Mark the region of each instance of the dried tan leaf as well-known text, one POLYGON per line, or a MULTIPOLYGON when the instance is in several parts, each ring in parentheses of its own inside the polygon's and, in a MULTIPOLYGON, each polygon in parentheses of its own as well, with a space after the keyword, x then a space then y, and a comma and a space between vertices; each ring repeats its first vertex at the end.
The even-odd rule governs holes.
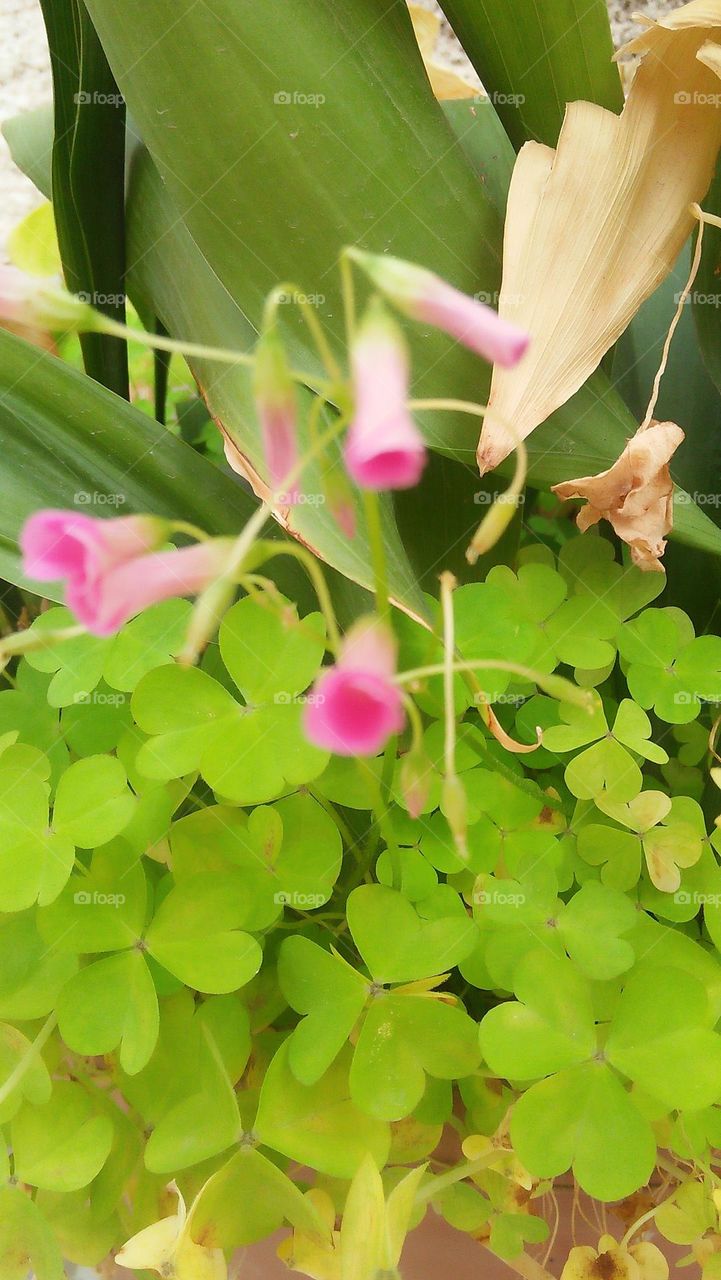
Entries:
POLYGON ((609 1234, 600 1238, 597 1251, 590 1246, 581 1246, 571 1249, 560 1280, 667 1280, 669 1273, 668 1263, 656 1245, 644 1242, 626 1247, 621 1243, 617 1243, 609 1234))
POLYGON ((556 151, 531 141, 521 149, 515 166, 509 196, 504 243, 504 268, 499 313, 532 334, 532 344, 523 361, 514 369, 495 368, 487 415, 477 453, 481 475, 499 464, 512 450, 514 441, 502 425, 505 419, 523 439, 582 386, 646 299, 670 271, 695 222, 689 206, 701 200, 709 187, 721 138, 721 0, 695 0, 644 30, 624 51, 642 55, 621 116, 585 101, 569 104, 556 151))
POLYGON ((451 69, 439 63, 434 56, 440 30, 440 19, 435 13, 409 1, 408 6, 416 38, 435 97, 440 100, 472 98, 478 96, 478 88, 451 69))
POLYGON ((577 522, 580 529, 585 530, 602 519, 609 521, 618 535, 630 546, 633 561, 642 569, 662 571, 660 560, 665 548, 665 536, 672 528, 673 487, 668 464, 675 451, 684 439, 684 432, 672 422, 653 422, 647 428, 637 431, 612 467, 595 476, 588 476, 554 485, 553 492, 562 499, 585 498, 588 504, 579 511, 577 522))

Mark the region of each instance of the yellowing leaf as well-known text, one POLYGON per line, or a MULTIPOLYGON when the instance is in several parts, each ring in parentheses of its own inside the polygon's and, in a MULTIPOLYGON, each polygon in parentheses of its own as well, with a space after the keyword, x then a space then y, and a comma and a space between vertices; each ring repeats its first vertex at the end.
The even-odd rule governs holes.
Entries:
POLYGON ((416 4, 409 3, 408 6, 416 38, 433 92, 436 98, 440 100, 472 98, 478 96, 478 88, 450 68, 439 63, 435 57, 435 50, 440 30, 440 20, 435 13, 416 4))
POLYGON ((561 1280, 667 1280, 669 1272, 668 1264, 658 1248, 646 1241, 626 1248, 616 1242, 611 1236, 605 1235, 600 1239, 597 1251, 590 1246, 575 1247, 571 1250, 561 1275, 561 1280))
POLYGON ((118 1253, 115 1260, 118 1265, 133 1270, 155 1270, 166 1280, 227 1280, 227 1267, 223 1250, 211 1249, 195 1243, 190 1234, 191 1211, 188 1215, 183 1197, 173 1183, 172 1188, 178 1196, 178 1209, 176 1214, 165 1218, 144 1229, 129 1240, 118 1253))
POLYGON ((665 550, 665 535, 672 529, 673 486, 668 465, 671 457, 684 439, 684 432, 672 422, 652 423, 645 429, 640 429, 628 443, 613 466, 595 476, 587 476, 555 485, 552 490, 563 500, 577 498, 586 499, 588 505, 582 508, 576 521, 583 531, 602 519, 608 521, 622 540, 630 546, 633 561, 643 570, 661 570, 660 558, 665 550))
POLYGON ((51 202, 44 202, 25 217, 13 229, 8 239, 8 255, 11 262, 20 269, 30 274, 45 278, 61 275, 61 262, 51 202))
POLYGON ((481 475, 499 464, 511 451, 517 438, 524 438, 581 387, 645 300, 670 271, 695 222, 690 205, 702 200, 710 183, 721 138, 720 86, 717 72, 721 56, 721 0, 696 0, 648 27, 625 51, 642 55, 621 116, 585 101, 569 104, 556 151, 531 141, 520 150, 511 182, 504 241, 504 268, 499 313, 533 335, 528 354, 514 370, 495 367, 488 412, 477 451, 481 475))

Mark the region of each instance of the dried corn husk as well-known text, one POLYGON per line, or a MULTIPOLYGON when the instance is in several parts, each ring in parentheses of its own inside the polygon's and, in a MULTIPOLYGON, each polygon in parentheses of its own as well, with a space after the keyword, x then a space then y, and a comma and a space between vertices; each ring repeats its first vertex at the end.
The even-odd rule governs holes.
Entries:
POLYGON ((610 522, 617 534, 630 546, 632 559, 641 569, 662 571, 660 560, 665 548, 665 537, 672 528, 673 487, 668 463, 685 436, 683 431, 672 422, 653 422, 646 428, 641 428, 627 444, 620 457, 611 468, 599 474, 553 485, 553 492, 563 500, 583 497, 587 502, 578 515, 577 522, 580 529, 585 530, 603 518, 610 522))
POLYGON ((522 439, 582 386, 646 299, 670 271, 695 222, 688 206, 702 199, 710 183, 721 138, 721 0, 695 0, 649 27, 622 52, 642 55, 621 116, 584 101, 568 106, 556 151, 531 141, 519 152, 510 189, 504 243, 504 270, 499 313, 532 333, 531 349, 516 369, 494 369, 489 408, 477 452, 481 475, 496 466, 513 450, 513 440, 501 424, 507 420, 522 439))

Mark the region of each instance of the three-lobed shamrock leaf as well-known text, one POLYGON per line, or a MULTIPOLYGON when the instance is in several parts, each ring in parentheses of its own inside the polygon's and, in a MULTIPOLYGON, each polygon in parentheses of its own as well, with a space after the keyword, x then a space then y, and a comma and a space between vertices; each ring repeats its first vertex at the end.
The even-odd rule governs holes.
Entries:
POLYGON ((510 1134, 518 1157, 537 1178, 555 1177, 572 1165, 579 1184, 594 1197, 608 1200, 629 1194, 647 1181, 655 1160, 655 1144, 650 1125, 622 1085, 618 1072, 670 1110, 707 1106, 721 1096, 721 1038, 713 1031, 714 1013, 702 984, 683 969, 641 966, 628 977, 612 1020, 600 1054, 591 989, 569 962, 539 950, 528 955, 516 969, 515 988, 518 1004, 501 1004, 486 1015, 480 1027, 481 1048, 491 1069, 509 1080, 538 1081, 525 1091, 513 1109, 510 1134), (688 1070, 689 1059, 699 1066, 693 1073, 688 1070))
POLYGON ((400 895, 379 886, 365 886, 382 892, 372 898, 387 906, 388 918, 416 944, 415 960, 406 943, 403 965, 406 985, 386 990, 383 963, 377 951, 375 933, 368 928, 368 906, 360 902, 356 930, 351 924, 354 940, 372 976, 370 982, 337 955, 300 936, 284 940, 280 951, 278 973, 282 991, 291 1006, 304 1017, 288 1039, 289 1065, 297 1079, 308 1086, 320 1080, 350 1037, 355 1045, 350 1074, 351 1098, 366 1113, 385 1120, 398 1120, 410 1115, 422 1098, 426 1087, 426 1076, 450 1080, 470 1074, 478 1064, 476 1025, 464 1010, 432 990, 444 976, 429 979, 429 962, 434 963, 433 946, 441 936, 445 950, 455 930, 455 947, 468 931, 466 916, 436 920, 434 925, 444 925, 443 936, 437 928, 426 936, 410 903, 398 910, 400 895))
POLYGON ((173 871, 178 882, 203 873, 232 875, 236 881, 244 880, 248 911, 246 926, 251 931, 265 929, 276 920, 286 905, 304 911, 316 910, 329 899, 341 867, 342 843, 337 825, 315 798, 307 793, 296 793, 267 806, 258 807, 247 817, 242 811, 226 806, 210 806, 173 824, 170 833, 173 871))
POLYGON ((633 697, 643 708, 653 708, 661 719, 673 724, 681 724, 694 720, 698 715, 703 701, 721 702, 721 638, 709 635, 695 637, 693 626, 686 614, 675 608, 646 611, 624 627, 619 639, 619 652, 628 665, 627 675, 628 687, 633 697))
MULTIPOLYGON (((152 606, 124 626, 115 637, 101 638, 86 634, 32 651, 27 658, 29 665, 38 671, 53 675, 46 694, 51 707, 67 707, 86 702, 93 704, 92 694, 102 682, 116 690, 131 692, 143 676, 157 667, 171 662, 185 642, 192 607, 186 600, 168 600, 152 606)), ((41 632, 61 630, 73 625, 75 620, 65 607, 55 607, 38 616, 30 630, 41 632)))
MULTIPOLYGON (((627 804, 617 804, 597 796, 596 802, 606 815, 633 832, 642 849, 651 883, 662 893, 674 894, 681 884, 681 869, 692 867, 700 859, 703 849, 703 827, 689 811, 689 804, 697 811, 697 807, 684 796, 673 801, 661 791, 648 790, 641 792, 627 804)), ((583 849, 582 831, 579 835, 579 850, 583 856, 587 856, 583 849)))
POLYGON ((76 847, 87 849, 109 842, 123 830, 133 816, 135 801, 128 787, 125 769, 115 757, 104 755, 94 756, 74 762, 60 777, 50 817, 49 760, 34 748, 17 743, 6 748, 3 754, 0 781, 0 905, 5 912, 23 910, 38 900, 42 906, 53 901, 65 886, 73 868, 76 847))
POLYGON ((609 980, 628 970, 635 961, 634 950, 625 937, 635 925, 636 913, 633 903, 623 894, 594 881, 584 884, 567 903, 558 897, 556 880, 552 873, 539 867, 519 881, 503 881, 493 877, 478 877, 473 894, 474 912, 481 934, 479 951, 461 963, 461 973, 476 985, 494 987, 513 991, 515 971, 525 955, 540 946, 556 956, 567 953, 585 976, 598 980, 609 980))
POLYGON ((198 770, 220 798, 239 804, 260 804, 319 776, 329 756, 309 743, 302 730, 302 694, 318 670, 325 646, 323 619, 314 613, 300 620, 294 607, 287 603, 281 614, 249 598, 240 601, 227 613, 220 630, 220 650, 224 664, 246 700, 243 706, 225 687, 201 669, 172 666, 156 668, 141 680, 132 697, 132 711, 137 724, 150 737, 137 754, 138 769, 148 777, 165 780, 198 770))
POLYGON ((668 759, 667 753, 650 741, 651 723, 646 713, 629 698, 620 703, 611 730, 608 723, 600 697, 591 716, 573 705, 564 705, 559 709, 563 723, 552 725, 543 732, 543 745, 548 751, 566 753, 594 743, 571 759, 565 769, 565 779, 569 789, 577 798, 587 800, 603 794, 616 803, 628 802, 640 791, 642 784, 641 772, 631 753, 657 763, 665 763, 668 759))

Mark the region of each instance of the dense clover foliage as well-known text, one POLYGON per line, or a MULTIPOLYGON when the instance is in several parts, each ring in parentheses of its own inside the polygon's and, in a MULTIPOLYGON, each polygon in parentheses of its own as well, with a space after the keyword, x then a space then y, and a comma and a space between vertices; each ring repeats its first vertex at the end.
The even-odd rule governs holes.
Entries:
MULTIPOLYGON (((423 815, 411 820, 403 804, 403 741, 376 761, 331 758, 304 740, 299 715, 324 658, 324 621, 274 596, 244 597, 230 609, 200 669, 177 665, 191 606, 179 600, 154 606, 111 639, 80 638, 27 653, 0 698, 0 1080, 1 1159, 10 1178, 0 1194, 0 1243, 21 1241, 40 1280, 60 1275, 61 1255, 88 1265, 170 1211, 168 1183, 173 1178, 193 1208, 194 1238, 225 1249, 268 1236, 285 1220, 295 1228, 295 1249, 323 1260, 322 1223, 332 1222, 366 1153, 381 1167, 389 1194, 413 1165, 417 1208, 430 1202, 454 1227, 487 1237, 498 1255, 511 1258, 549 1232, 533 1205, 552 1179, 572 1168, 580 1187, 603 1202, 629 1196, 648 1182, 661 1150, 704 1171, 721 1137, 721 881, 717 791, 708 776, 709 735, 721 696, 721 638, 695 635, 688 617, 656 600, 666 580, 617 563, 609 541, 590 535, 568 540, 557 558, 540 544, 455 594, 457 645, 465 659, 500 659, 569 675, 598 694, 592 714, 556 701, 501 670, 477 674, 506 731, 539 749, 511 755, 489 735, 465 683, 456 677, 457 765, 469 803, 468 860, 459 854, 440 806, 443 741, 440 676, 418 687, 429 776, 423 815), (452 1114, 469 1161, 470 1181, 434 1184, 432 1155, 452 1114)), ((709 1190, 685 1186, 657 1218, 667 1239, 689 1243, 717 1222, 709 1190)), ((402 668, 439 661, 441 642, 407 618, 398 618, 402 668)), ((66 611, 50 608, 33 628, 62 626, 66 611)))

